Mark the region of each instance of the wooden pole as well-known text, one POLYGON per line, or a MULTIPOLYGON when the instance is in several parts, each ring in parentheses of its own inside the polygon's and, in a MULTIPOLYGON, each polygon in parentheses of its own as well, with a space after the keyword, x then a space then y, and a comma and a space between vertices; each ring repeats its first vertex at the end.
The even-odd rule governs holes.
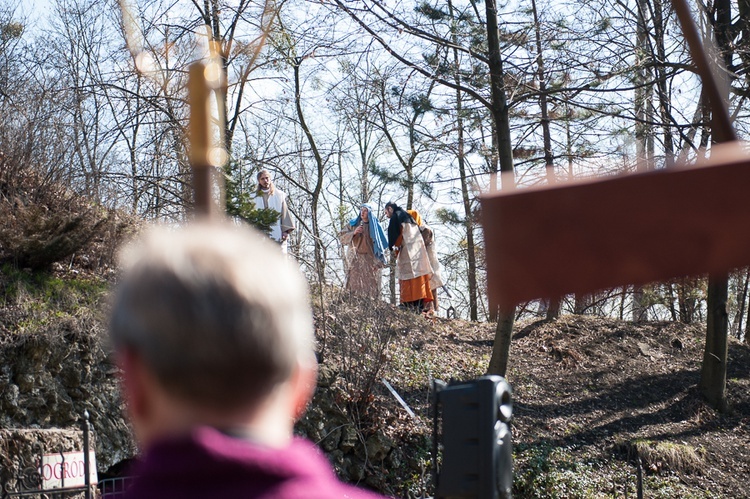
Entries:
POLYGON ((189 69, 188 94, 190 109, 189 136, 190 144, 190 161, 193 175, 194 203, 194 215, 207 217, 216 216, 219 212, 219 208, 213 199, 214 169, 210 159, 212 149, 210 100, 211 92, 211 87, 206 78, 206 64, 200 61, 192 64, 189 69))

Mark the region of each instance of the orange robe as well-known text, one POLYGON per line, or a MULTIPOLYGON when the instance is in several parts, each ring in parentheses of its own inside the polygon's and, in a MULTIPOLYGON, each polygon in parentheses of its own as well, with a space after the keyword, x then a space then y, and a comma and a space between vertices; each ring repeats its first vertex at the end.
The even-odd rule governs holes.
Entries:
POLYGON ((421 300, 423 305, 434 300, 430 287, 430 279, 433 273, 418 224, 404 223, 401 226, 401 232, 396 245, 400 248, 397 259, 397 268, 400 290, 400 303, 411 303, 421 300))

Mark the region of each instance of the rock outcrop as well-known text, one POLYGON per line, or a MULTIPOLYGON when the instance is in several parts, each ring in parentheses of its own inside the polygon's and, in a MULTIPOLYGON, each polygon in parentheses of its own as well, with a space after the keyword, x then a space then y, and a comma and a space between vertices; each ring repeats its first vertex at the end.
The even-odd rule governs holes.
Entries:
POLYGON ((84 411, 88 411, 95 440, 96 459, 100 470, 105 470, 110 466, 133 455, 136 449, 123 414, 115 366, 110 362, 100 324, 86 324, 70 319, 63 319, 46 333, 0 333, 0 429, 46 429, 53 428, 79 430, 84 411), (82 331, 81 326, 87 326, 87 331, 82 331))

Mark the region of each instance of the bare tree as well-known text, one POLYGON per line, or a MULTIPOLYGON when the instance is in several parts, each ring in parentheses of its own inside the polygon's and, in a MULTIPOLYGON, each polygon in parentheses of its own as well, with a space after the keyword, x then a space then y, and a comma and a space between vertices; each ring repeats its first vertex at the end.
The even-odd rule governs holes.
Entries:
MULTIPOLYGON (((728 274, 709 275, 708 284, 706 342, 699 385, 701 393, 711 406, 720 411, 725 411, 727 407, 726 394, 728 323, 728 274)), ((707 11, 721 56, 724 69, 729 70, 732 66, 733 51, 731 30, 732 26, 731 2, 727 0, 719 0, 713 3, 713 9, 707 11)), ((712 101, 712 139, 716 142, 731 140, 735 138, 732 130, 725 130, 721 124, 721 117, 727 113, 725 106, 728 99, 730 76, 725 73, 722 95, 718 97, 724 101, 712 101)))
MULTIPOLYGON (((364 53, 356 65, 353 60, 345 59, 340 62, 343 79, 332 86, 331 90, 333 109, 341 118, 347 141, 350 141, 355 152, 351 158, 357 166, 358 186, 357 195, 353 196, 349 193, 342 193, 341 200, 342 204, 346 199, 348 205, 371 200, 373 179, 371 172, 380 169, 377 165, 378 157, 382 152, 385 141, 382 133, 377 133, 380 129, 379 123, 381 92, 381 74, 385 71, 369 61, 369 54, 364 53)), ((338 175, 343 182, 343 170, 338 175)))

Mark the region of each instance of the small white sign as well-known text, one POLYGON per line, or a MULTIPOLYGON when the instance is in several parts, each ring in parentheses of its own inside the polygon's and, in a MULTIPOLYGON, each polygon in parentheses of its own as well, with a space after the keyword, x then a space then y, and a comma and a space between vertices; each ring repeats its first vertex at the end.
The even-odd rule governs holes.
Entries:
MULTIPOLYGON (((83 486, 85 485, 85 477, 84 454, 83 450, 76 452, 69 452, 44 455, 42 458, 42 464, 40 472, 42 479, 42 489, 54 489, 83 486)), ((89 451, 89 472, 90 484, 96 484, 98 480, 96 463, 94 451, 89 451)))

